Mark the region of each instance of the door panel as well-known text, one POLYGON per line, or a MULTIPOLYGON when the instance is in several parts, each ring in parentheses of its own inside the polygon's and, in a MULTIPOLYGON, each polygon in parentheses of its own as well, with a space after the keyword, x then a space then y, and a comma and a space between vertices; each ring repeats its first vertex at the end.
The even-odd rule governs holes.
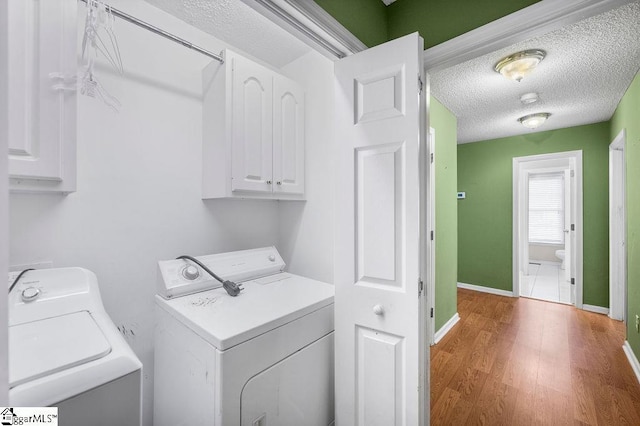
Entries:
POLYGON ((426 116, 424 98, 417 79, 422 73, 422 39, 416 33, 348 57, 336 63, 336 222, 335 295, 336 335, 336 425, 425 425, 428 402, 425 295, 420 289, 420 276, 425 270, 424 228, 426 149, 424 133, 426 116))
POLYGON ((402 195, 404 191, 402 176, 404 161, 404 143, 400 143, 356 150, 355 184, 357 189, 356 215, 357 243, 356 251, 358 260, 356 281, 358 285, 379 284, 402 288, 403 278, 401 269, 402 249, 402 234, 396 231, 402 229, 404 223, 402 215, 405 205, 402 195))
POLYGON ((241 190, 271 192, 272 186, 272 97, 273 84, 271 72, 264 67, 239 57, 233 57, 232 104, 232 129, 233 135, 232 150, 232 191, 241 190))

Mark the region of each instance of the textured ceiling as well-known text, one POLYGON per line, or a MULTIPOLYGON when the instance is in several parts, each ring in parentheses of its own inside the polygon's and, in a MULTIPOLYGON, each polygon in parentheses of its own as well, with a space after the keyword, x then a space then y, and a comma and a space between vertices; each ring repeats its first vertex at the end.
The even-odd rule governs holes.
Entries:
POLYGON ((465 143, 510 136, 532 132, 517 122, 518 117, 537 112, 548 112, 553 115, 536 131, 543 131, 605 121, 611 118, 617 105, 640 67, 640 2, 636 1, 624 6, 544 35, 469 61, 451 68, 431 73, 431 93, 458 117, 458 143, 465 143), (494 65, 503 57, 518 51, 535 48, 546 50, 547 56, 534 72, 519 83, 508 80, 493 70, 494 65), (529 92, 538 92, 540 100, 527 106, 520 103, 520 96, 529 92))
POLYGON ((279 68, 303 55, 312 49, 306 45, 239 0, 145 0, 149 3, 201 30, 206 32, 227 43, 267 63, 279 68))

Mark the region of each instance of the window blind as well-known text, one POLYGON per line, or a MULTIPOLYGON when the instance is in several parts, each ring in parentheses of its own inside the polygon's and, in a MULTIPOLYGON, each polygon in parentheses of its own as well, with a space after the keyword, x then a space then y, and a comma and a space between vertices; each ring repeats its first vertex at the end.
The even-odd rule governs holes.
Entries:
POLYGON ((547 173, 543 174, 529 174, 529 242, 533 243, 564 244, 564 173, 547 173))

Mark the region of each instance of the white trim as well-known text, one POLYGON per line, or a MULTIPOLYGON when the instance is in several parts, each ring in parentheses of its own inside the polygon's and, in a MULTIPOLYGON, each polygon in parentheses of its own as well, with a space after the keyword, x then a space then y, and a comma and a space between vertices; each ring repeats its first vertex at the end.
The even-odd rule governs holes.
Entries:
POLYGON ((433 345, 438 344, 446 334, 459 322, 460 318, 457 312, 434 334, 434 340, 433 345))
POLYGON ((529 262, 529 264, 533 264, 531 263, 545 265, 557 266, 561 266, 561 262, 559 261, 555 262, 557 261, 538 260, 530 259, 529 262))
POLYGON ((367 46, 363 43, 328 13, 312 0, 242 0, 242 2, 251 7, 270 20, 313 48, 331 59, 341 58, 367 49, 367 46))
POLYGON ((586 311, 600 314, 607 315, 609 314, 609 308, 598 306, 593 305, 583 304, 582 309, 586 311))
POLYGON ((582 20, 605 12, 631 2, 631 0, 548 0, 539 2, 447 41, 425 50, 424 60, 426 70, 433 71, 448 68, 486 54, 547 33, 582 20))
MULTIPOLYGON (((513 184, 513 216, 512 221, 513 255, 512 259, 513 271, 513 295, 518 298, 520 294, 520 266, 525 260, 522 251, 528 250, 528 243, 521 249, 521 242, 526 240, 525 236, 521 235, 521 229, 526 230, 526 214, 524 214, 524 202, 526 190, 523 177, 526 171, 534 166, 545 167, 554 167, 562 165, 567 159, 575 169, 575 218, 575 304, 576 308, 582 309, 583 305, 583 193, 582 150, 570 151, 535 155, 513 158, 512 180, 513 184), (535 162, 546 162, 543 164, 535 164, 535 162), (523 226, 519 226, 521 222, 523 226)), ((524 268, 528 268, 528 260, 524 268)))
POLYGON ((470 284, 458 282, 456 287, 460 288, 475 291, 492 294, 502 296, 513 297, 514 293, 510 291, 488 287, 470 284))
POLYGON ((627 268, 626 231, 627 227, 626 186, 626 132, 623 128, 609 146, 609 278, 610 298, 609 302, 610 314, 611 319, 627 322, 627 268), (618 207, 623 212, 619 220, 617 212, 618 207), (622 227, 622 235, 617 231, 622 227))
POLYGON ((427 227, 428 267, 427 274, 428 298, 429 302, 428 309, 433 309, 434 313, 428 332, 429 341, 432 345, 436 343, 435 319, 436 271, 436 238, 435 231, 436 219, 435 202, 436 198, 435 189, 435 181, 436 177, 435 170, 435 129, 429 126, 429 131, 427 145, 427 158, 426 160, 428 173, 427 184, 427 227), (429 234, 433 230, 435 239, 431 240, 429 234), (429 161, 432 154, 434 158, 434 162, 429 161))
POLYGON ((622 347, 629 362, 634 372, 639 383, 640 383, 640 363, 634 353, 627 339, 625 341, 622 347))

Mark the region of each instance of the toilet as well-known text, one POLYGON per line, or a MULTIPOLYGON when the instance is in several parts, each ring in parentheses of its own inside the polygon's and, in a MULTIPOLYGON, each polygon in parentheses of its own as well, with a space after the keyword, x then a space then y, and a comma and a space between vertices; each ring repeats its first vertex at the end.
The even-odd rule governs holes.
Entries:
POLYGON ((565 250, 563 249, 559 250, 556 250, 555 253, 556 257, 561 260, 561 264, 560 269, 564 270, 565 268, 565 250))

